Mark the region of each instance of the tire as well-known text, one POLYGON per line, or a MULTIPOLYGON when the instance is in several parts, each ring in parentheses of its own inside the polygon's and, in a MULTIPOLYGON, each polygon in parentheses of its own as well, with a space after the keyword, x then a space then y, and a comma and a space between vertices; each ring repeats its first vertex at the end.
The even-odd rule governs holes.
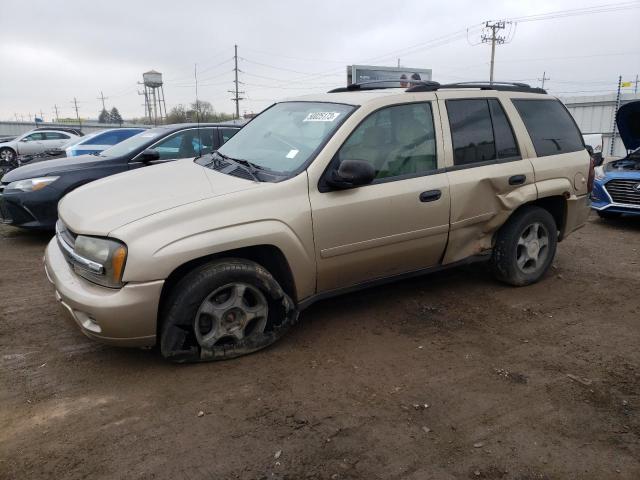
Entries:
POLYGON ((514 286, 523 286, 537 282, 548 270, 555 256, 557 244, 558 232, 557 226, 553 217, 547 210, 534 206, 529 206, 523 208, 515 213, 498 232, 491 259, 492 270, 498 280, 514 286))
POLYGON ((228 258, 216 260, 196 268, 180 280, 168 294, 160 319, 160 349, 164 358, 179 363, 230 359, 251 353, 271 345, 286 333, 297 322, 298 312, 294 303, 268 271, 258 264, 249 260, 228 258))
POLYGON ((16 153, 12 148, 6 147, 2 147, 4 148, 0 148, 0 161, 3 161, 9 163, 14 161, 16 157, 16 153))
POLYGON ((623 214, 619 212, 605 211, 597 211, 598 216, 601 218, 606 219, 611 219, 618 218, 623 214))

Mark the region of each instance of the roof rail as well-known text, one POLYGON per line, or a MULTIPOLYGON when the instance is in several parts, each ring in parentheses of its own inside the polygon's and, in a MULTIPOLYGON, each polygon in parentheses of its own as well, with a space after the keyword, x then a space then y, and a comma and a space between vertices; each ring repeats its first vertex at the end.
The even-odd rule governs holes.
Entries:
POLYGON ((408 79, 397 80, 393 79, 389 79, 385 80, 375 80, 350 84, 345 87, 334 88, 326 93, 335 93, 355 91, 370 90, 397 88, 404 88, 401 83, 414 85, 409 89, 421 86, 428 87, 436 87, 440 85, 438 82, 418 80, 408 79), (385 86, 381 84, 388 84, 390 83, 398 83, 398 86, 385 86))
POLYGON ((415 85, 405 90, 408 92, 419 92, 434 91, 442 89, 471 88, 477 88, 481 90, 511 91, 515 92, 536 93, 547 94, 546 90, 528 85, 528 84, 516 82, 496 82, 477 81, 473 82, 459 82, 448 84, 438 84, 437 86, 423 85, 415 85))

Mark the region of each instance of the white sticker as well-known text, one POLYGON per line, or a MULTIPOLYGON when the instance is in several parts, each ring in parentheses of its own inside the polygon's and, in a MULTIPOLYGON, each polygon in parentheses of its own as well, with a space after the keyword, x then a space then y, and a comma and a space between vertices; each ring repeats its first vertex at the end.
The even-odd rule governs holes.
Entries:
POLYGON ((302 121, 307 122, 333 122, 340 114, 340 112, 313 112, 308 114, 306 118, 302 121))
POLYGON ((295 158, 299 152, 299 150, 295 149, 291 149, 286 156, 286 158, 291 159, 295 158))
POLYGON ((140 137, 145 138, 152 138, 157 136, 159 134, 155 133, 144 133, 140 135, 140 137))

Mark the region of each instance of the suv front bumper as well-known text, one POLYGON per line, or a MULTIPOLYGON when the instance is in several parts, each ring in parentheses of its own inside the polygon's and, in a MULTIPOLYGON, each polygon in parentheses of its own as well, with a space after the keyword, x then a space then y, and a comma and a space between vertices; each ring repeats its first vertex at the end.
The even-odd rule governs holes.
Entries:
POLYGON ((91 338, 110 345, 135 347, 155 345, 156 340, 156 330, 159 301, 164 280, 142 283, 130 283, 119 289, 105 288, 87 281, 75 274, 62 253, 55 237, 47 245, 44 261, 47 277, 56 288, 56 297, 71 315, 85 335, 91 338))

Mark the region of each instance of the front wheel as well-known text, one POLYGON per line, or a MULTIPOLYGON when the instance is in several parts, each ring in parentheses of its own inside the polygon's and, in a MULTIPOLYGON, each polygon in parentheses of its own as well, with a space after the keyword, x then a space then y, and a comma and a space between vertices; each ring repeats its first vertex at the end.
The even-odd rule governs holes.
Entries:
POLYGON ((554 219, 548 211, 539 207, 529 206, 515 213, 498 232, 491 260, 494 273, 499 280, 515 286, 522 286, 537 282, 546 272, 550 266, 556 253, 558 230, 554 219))
POLYGON ((298 313, 293 302, 269 272, 257 263, 242 259, 224 259, 211 262, 195 269, 178 282, 168 295, 162 316, 160 346, 162 355, 169 360, 182 363, 233 358, 257 351, 275 342, 296 322, 298 313))
POLYGON ((13 149, 6 147, 2 147, 4 148, 0 148, 0 161, 3 161, 9 163, 14 161, 16 157, 16 153, 13 149))

